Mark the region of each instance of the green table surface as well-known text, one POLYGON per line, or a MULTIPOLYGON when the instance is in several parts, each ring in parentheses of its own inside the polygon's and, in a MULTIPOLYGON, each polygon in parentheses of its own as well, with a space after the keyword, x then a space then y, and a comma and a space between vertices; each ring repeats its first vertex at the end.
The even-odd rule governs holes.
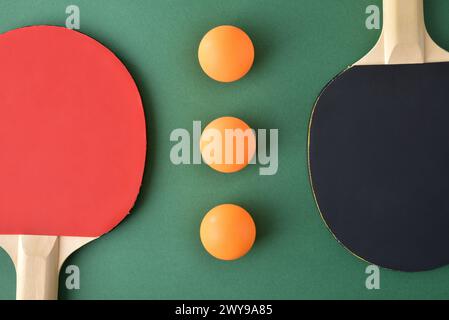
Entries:
MULTIPOLYGON (((381 269, 381 290, 367 290, 365 284, 367 264, 346 251, 327 230, 315 205, 308 178, 307 159, 307 132, 310 113, 316 97, 331 78, 364 55, 375 43, 381 31, 365 28, 365 8, 371 4, 382 5, 380 0, 138 0, 129 1, 109 0, 80 0, 72 1, 50 0, 0 0, 0 32, 30 25, 48 24, 65 26, 65 8, 72 3, 78 5, 81 11, 81 31, 105 44, 121 58, 135 78, 143 99, 148 122, 149 156, 142 191, 133 212, 117 228, 73 254, 66 262, 61 273, 59 294, 61 299, 331 299, 449 298, 449 267, 421 273, 404 273, 381 269), (242 118, 255 128, 279 128, 279 170, 275 176, 259 176, 257 166, 250 166, 239 173, 227 175, 217 173, 205 165, 174 166, 168 157, 172 146, 168 136, 176 128, 192 129, 192 121, 199 120, 204 124, 225 114, 242 118), (197 62, 197 48, 202 35, 213 27, 222 24, 232 24, 243 28, 253 39, 256 50, 256 61, 253 69, 243 80, 230 84, 220 84, 204 75, 197 62), (251 252, 239 261, 225 262, 214 259, 203 249, 199 237, 199 225, 204 214, 215 205, 228 202, 242 205, 254 216, 258 229, 257 241, 251 252), (66 290, 64 269, 68 265, 77 265, 81 272, 81 289, 66 290)), ((449 0, 425 0, 428 31, 441 46, 449 49, 449 0)), ((5 251, 0 251, 0 299, 15 299, 15 270, 5 251)))

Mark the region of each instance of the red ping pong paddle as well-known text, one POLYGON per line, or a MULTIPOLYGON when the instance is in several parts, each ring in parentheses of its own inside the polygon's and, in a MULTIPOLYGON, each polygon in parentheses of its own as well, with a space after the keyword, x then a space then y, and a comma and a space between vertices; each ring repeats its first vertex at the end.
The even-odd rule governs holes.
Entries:
POLYGON ((17 299, 57 299, 59 269, 66 258, 81 246, 111 230, 130 212, 140 189, 145 164, 146 146, 145 118, 140 96, 135 83, 126 68, 112 52, 95 40, 78 32, 61 27, 45 26, 32 26, 0 34, 0 244, 11 256, 17 272, 17 299))

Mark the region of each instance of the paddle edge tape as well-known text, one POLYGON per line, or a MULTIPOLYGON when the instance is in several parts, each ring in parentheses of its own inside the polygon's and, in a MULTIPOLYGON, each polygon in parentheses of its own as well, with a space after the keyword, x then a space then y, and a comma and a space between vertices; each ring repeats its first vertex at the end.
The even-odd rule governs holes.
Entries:
POLYGON ((349 70, 356 66, 348 66, 347 68, 336 75, 322 88, 312 108, 309 119, 307 139, 307 160, 309 181, 315 204, 321 219, 323 221, 326 228, 329 232, 340 245, 355 257, 367 263, 372 264, 372 263, 353 252, 353 251, 342 242, 339 239, 333 232, 325 219, 318 202, 317 197, 314 186, 312 175, 310 159, 310 150, 311 130, 315 109, 318 104, 320 99, 323 94, 333 83, 338 78, 349 70))
MULTIPOLYGON (((133 77, 123 61, 110 49, 100 41, 84 33, 77 30, 73 30, 60 26, 41 24, 39 25, 29 25, 9 30, 0 34, 0 38, 1 38, 15 31, 31 28, 49 28, 58 29, 79 34, 87 41, 97 43, 106 53, 119 62, 118 65, 130 80, 129 82, 136 94, 136 98, 138 98, 138 104, 137 106, 142 114, 143 133, 142 140, 144 143, 142 151, 143 156, 141 160, 140 169, 140 180, 135 197, 126 213, 120 214, 120 220, 112 221, 108 227, 104 226, 101 231, 95 232, 83 232, 64 235, 53 234, 47 233, 38 235, 54 236, 58 236, 62 238, 74 238, 76 237, 89 239, 89 242, 115 229, 121 222, 124 219, 130 214, 131 214, 134 208, 141 191, 147 158, 148 147, 147 134, 147 124, 145 111, 141 95, 138 87, 133 77)), ((23 234, 21 233, 8 233, 6 232, 0 236, 15 236, 23 234)), ((37 235, 34 233, 22 233, 28 235, 37 235)))

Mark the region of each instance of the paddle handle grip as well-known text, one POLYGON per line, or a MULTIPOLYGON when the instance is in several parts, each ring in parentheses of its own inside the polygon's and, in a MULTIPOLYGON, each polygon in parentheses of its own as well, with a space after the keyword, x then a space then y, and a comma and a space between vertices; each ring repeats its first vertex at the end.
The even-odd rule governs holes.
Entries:
POLYGON ((17 279, 16 296, 17 300, 56 300, 58 296, 59 253, 59 238, 55 236, 44 236, 20 235, 18 241, 18 245, 16 265, 17 279))
POLYGON ((426 31, 424 19, 424 13, 423 0, 383 0, 383 26, 385 53, 385 61, 390 64, 399 63, 423 63, 425 60, 425 43, 426 31))

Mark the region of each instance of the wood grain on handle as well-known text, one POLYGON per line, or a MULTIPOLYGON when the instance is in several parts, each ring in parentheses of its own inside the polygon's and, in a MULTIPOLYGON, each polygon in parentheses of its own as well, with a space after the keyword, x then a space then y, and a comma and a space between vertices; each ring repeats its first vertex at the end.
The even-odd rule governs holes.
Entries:
POLYGON ((49 236, 27 235, 0 235, 0 245, 10 256, 14 264, 17 276, 16 297, 18 300, 57 299, 58 280, 59 276, 59 272, 64 262, 72 253, 86 244, 98 238, 96 237, 49 236))
POLYGON ((17 279, 17 287, 16 296, 17 300, 55 300, 58 296, 59 253, 59 237, 53 236, 20 235, 18 239, 17 259, 16 263, 17 279))
POLYGON ((383 18, 384 48, 385 60, 387 64, 406 63, 423 63, 425 60, 425 38, 426 32, 424 20, 423 4, 423 0, 383 0, 383 18))
POLYGON ((424 14, 424 5, 423 0, 383 0, 383 27, 381 35, 377 43, 369 53, 353 65, 371 65, 394 64, 411 64, 437 62, 445 62, 449 61, 449 53, 437 45, 432 39, 428 33, 425 25, 424 14))

